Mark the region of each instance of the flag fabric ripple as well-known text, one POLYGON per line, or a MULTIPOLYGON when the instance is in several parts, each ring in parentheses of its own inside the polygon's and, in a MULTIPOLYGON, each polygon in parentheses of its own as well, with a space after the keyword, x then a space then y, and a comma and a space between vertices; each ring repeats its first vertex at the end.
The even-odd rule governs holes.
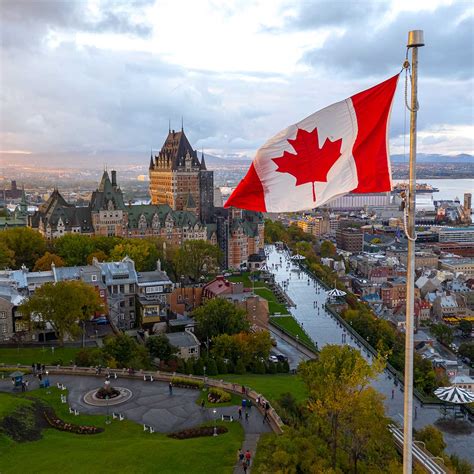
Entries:
POLYGON ((316 112, 296 124, 290 126, 267 141, 258 151, 247 173, 226 202, 224 206, 264 212, 290 212, 311 209, 322 205, 341 195, 348 193, 369 193, 390 191, 392 186, 388 142, 388 129, 390 113, 399 74, 375 86, 316 112))

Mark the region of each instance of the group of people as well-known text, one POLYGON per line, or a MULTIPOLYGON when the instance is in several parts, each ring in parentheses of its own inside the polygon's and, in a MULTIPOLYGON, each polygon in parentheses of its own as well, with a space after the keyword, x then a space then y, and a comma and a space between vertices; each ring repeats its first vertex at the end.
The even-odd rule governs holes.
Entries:
POLYGON ((242 466, 244 472, 246 472, 250 465, 251 461, 251 453, 249 449, 246 450, 245 453, 240 449, 239 448, 237 455, 239 464, 242 466))
POLYGON ((249 399, 242 399, 241 407, 238 408, 238 419, 241 420, 243 419, 243 416, 245 416, 245 421, 248 422, 249 420, 250 413, 252 406, 252 401, 249 399))

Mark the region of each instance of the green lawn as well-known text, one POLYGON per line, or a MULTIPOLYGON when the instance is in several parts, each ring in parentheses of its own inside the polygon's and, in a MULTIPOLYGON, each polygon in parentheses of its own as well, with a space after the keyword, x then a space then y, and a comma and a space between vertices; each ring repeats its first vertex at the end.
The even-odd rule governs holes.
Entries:
POLYGON ((202 400, 204 399, 205 401, 205 406, 208 408, 216 407, 235 406, 240 406, 242 401, 242 398, 232 393, 230 394, 231 396, 231 400, 230 402, 220 403, 213 403, 209 402, 207 398, 208 392, 206 389, 202 389, 198 398, 195 402, 200 405, 202 400))
MULTIPOLYGON (((230 431, 217 437, 207 437, 184 440, 174 440, 160 433, 151 434, 143 432, 142 426, 130 421, 114 421, 109 425, 104 425, 104 416, 70 416, 66 405, 58 404, 59 392, 54 388, 51 395, 47 395, 45 391, 28 392, 27 396, 38 396, 52 404, 60 418, 79 424, 92 424, 105 427, 105 431, 97 435, 77 435, 50 429, 43 430, 43 439, 34 442, 16 443, 4 435, 0 435, 0 470, 1 474, 23 472, 40 473, 53 472, 86 473, 98 472, 105 473, 175 473, 179 472, 200 473, 231 473, 235 460, 235 455, 243 440, 243 430, 239 423, 223 423, 230 431)), ((10 401, 4 404, 12 409, 14 404, 10 401)), ((16 402, 22 398, 10 396, 16 402)))
POLYGON ((224 374, 213 377, 233 383, 242 384, 251 388, 260 393, 272 403, 278 399, 284 393, 290 392, 299 402, 308 397, 303 381, 297 375, 281 374, 268 374, 264 375, 252 374, 239 375, 229 374, 224 374))
POLYGON ((234 282, 243 282, 245 288, 253 288, 251 287, 260 288, 268 288, 268 286, 265 282, 261 281, 256 281, 253 283, 250 279, 250 273, 248 272, 244 272, 240 275, 233 275, 229 277, 226 277, 229 281, 234 282))
POLYGON ((18 364, 31 366, 32 363, 51 364, 61 360, 63 365, 69 365, 70 360, 74 360, 76 354, 81 348, 71 348, 67 347, 63 348, 55 348, 53 353, 50 346, 40 347, 0 348, 0 364, 14 365, 18 364))
POLYGON ((288 314, 288 308, 283 304, 279 303, 276 297, 273 292, 269 289, 265 288, 261 288, 259 289, 255 289, 255 293, 268 301, 269 305, 269 310, 270 314, 280 313, 281 314, 288 314))
POLYGON ((293 316, 289 315, 290 316, 277 317, 271 318, 270 321, 275 325, 282 328, 295 337, 298 336, 299 341, 305 343, 309 346, 316 350, 316 346, 312 340, 301 327, 294 318, 293 316))

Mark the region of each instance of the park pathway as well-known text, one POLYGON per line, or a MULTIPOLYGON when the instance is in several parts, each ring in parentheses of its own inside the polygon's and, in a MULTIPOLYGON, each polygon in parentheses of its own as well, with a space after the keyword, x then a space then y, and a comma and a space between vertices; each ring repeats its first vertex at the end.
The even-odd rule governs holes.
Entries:
MULTIPOLYGON (((247 469, 247 473, 250 473, 252 468, 253 459, 255 455, 257 449, 257 445, 261 434, 253 433, 246 433, 242 446, 242 451, 244 454, 248 448, 252 456, 251 464, 249 468, 247 469)), ((244 471, 241 464, 237 461, 234 468, 234 474, 242 474, 244 471)))

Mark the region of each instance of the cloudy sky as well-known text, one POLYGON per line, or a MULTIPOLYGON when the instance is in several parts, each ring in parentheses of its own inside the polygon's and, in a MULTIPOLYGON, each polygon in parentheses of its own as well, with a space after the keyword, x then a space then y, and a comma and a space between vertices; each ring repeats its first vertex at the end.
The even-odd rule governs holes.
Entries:
MULTIPOLYGON (((251 156, 264 141, 288 125, 331 103, 345 98, 398 72, 404 60, 407 30, 424 29, 426 45, 420 52, 420 76, 419 151, 429 153, 474 153, 473 52, 473 7, 470 1, 419 0, 369 1, 206 0, 0 0, 0 94, 1 100, 0 151, 12 153, 76 153, 97 155, 108 152, 149 154, 150 147, 159 148, 165 138, 170 120, 172 128, 180 128, 183 115, 185 130, 195 148, 220 156, 251 156)), ((403 152, 404 117, 403 84, 401 80, 393 110, 390 134, 393 154, 403 152)))

